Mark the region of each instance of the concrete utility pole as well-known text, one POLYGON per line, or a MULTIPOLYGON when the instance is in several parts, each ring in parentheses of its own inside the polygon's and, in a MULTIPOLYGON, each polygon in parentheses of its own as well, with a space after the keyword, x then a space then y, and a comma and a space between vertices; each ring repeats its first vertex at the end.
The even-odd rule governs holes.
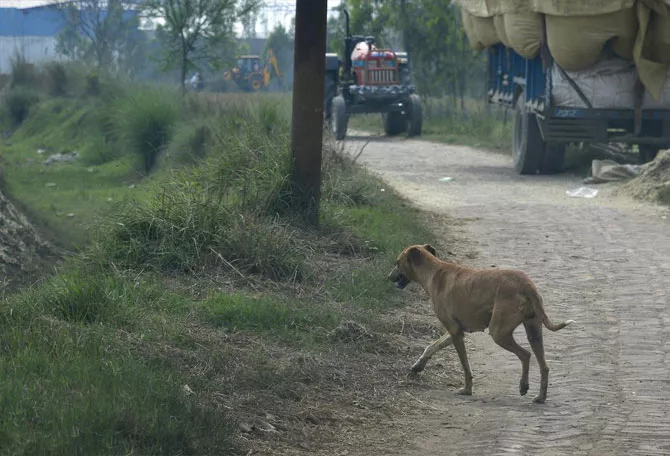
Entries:
POLYGON ((294 53, 294 76, 292 122, 292 143, 293 169, 291 178, 292 202, 294 211, 305 219, 309 224, 317 225, 319 218, 319 206, 321 179, 325 66, 327 10, 327 0, 296 0, 295 38, 294 53))

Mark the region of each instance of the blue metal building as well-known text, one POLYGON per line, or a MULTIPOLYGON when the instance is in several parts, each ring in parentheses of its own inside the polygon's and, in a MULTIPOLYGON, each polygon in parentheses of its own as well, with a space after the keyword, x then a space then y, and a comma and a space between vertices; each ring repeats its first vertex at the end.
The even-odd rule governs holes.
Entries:
MULTIPOLYGON (((11 69, 11 61, 18 52, 28 61, 32 63, 40 63, 53 60, 57 60, 63 58, 56 53, 56 38, 58 34, 67 24, 66 13, 58 3, 45 1, 46 2, 10 2, 11 5, 27 4, 32 6, 24 7, 20 6, 4 7, 5 2, 0 1, 0 73, 8 73, 11 69)), ((137 15, 136 11, 130 10, 126 12, 127 17, 137 15)))

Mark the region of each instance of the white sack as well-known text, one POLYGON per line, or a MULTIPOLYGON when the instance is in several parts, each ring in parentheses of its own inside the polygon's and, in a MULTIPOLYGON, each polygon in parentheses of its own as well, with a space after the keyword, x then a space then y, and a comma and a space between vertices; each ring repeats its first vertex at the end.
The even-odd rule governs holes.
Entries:
POLYGON ((661 96, 659 100, 655 100, 649 92, 645 90, 642 107, 644 109, 670 109, 670 72, 669 70, 667 75, 661 96))
MULTIPOLYGON (((582 91, 594 108, 634 108, 635 102, 634 88, 637 77, 637 73, 633 62, 617 58, 607 58, 599 61, 590 69, 579 71, 566 71, 566 73, 582 91)), ((577 93, 555 65, 552 69, 552 101, 554 105, 566 107, 583 108, 587 107, 577 93)))

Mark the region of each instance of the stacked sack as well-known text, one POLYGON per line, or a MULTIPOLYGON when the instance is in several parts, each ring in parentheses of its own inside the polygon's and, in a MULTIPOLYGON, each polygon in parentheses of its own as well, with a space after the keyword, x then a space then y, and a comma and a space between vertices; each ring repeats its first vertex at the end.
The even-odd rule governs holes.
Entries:
MULTIPOLYGON (((515 50, 521 56, 531 59, 537 56, 546 32, 547 46, 555 62, 580 86, 595 107, 630 108, 634 106, 634 86, 638 75, 647 89, 645 103, 651 108, 651 99, 665 107, 670 107, 670 84, 668 80, 670 64, 670 0, 463 0, 453 0, 460 6, 465 32, 472 47, 477 50, 500 43, 515 50)), ((562 73, 555 68, 553 72, 555 104, 578 107, 583 104, 562 73)))
POLYGON ((658 108, 670 106, 670 0, 647 0, 639 2, 637 6, 641 32, 637 50, 636 61, 640 78, 644 82, 646 89, 643 100, 643 108, 658 108))

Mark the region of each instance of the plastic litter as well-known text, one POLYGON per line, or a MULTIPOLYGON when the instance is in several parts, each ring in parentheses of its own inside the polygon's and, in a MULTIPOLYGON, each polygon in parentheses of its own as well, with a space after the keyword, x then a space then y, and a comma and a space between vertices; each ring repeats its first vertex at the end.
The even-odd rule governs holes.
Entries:
POLYGON ((439 179, 439 182, 448 182, 453 180, 453 178, 451 177, 443 177, 439 179))
POLYGON ((566 190, 566 194, 571 197, 590 198, 594 198, 598 194, 598 190, 593 188, 585 187, 581 187, 573 190, 566 190))

